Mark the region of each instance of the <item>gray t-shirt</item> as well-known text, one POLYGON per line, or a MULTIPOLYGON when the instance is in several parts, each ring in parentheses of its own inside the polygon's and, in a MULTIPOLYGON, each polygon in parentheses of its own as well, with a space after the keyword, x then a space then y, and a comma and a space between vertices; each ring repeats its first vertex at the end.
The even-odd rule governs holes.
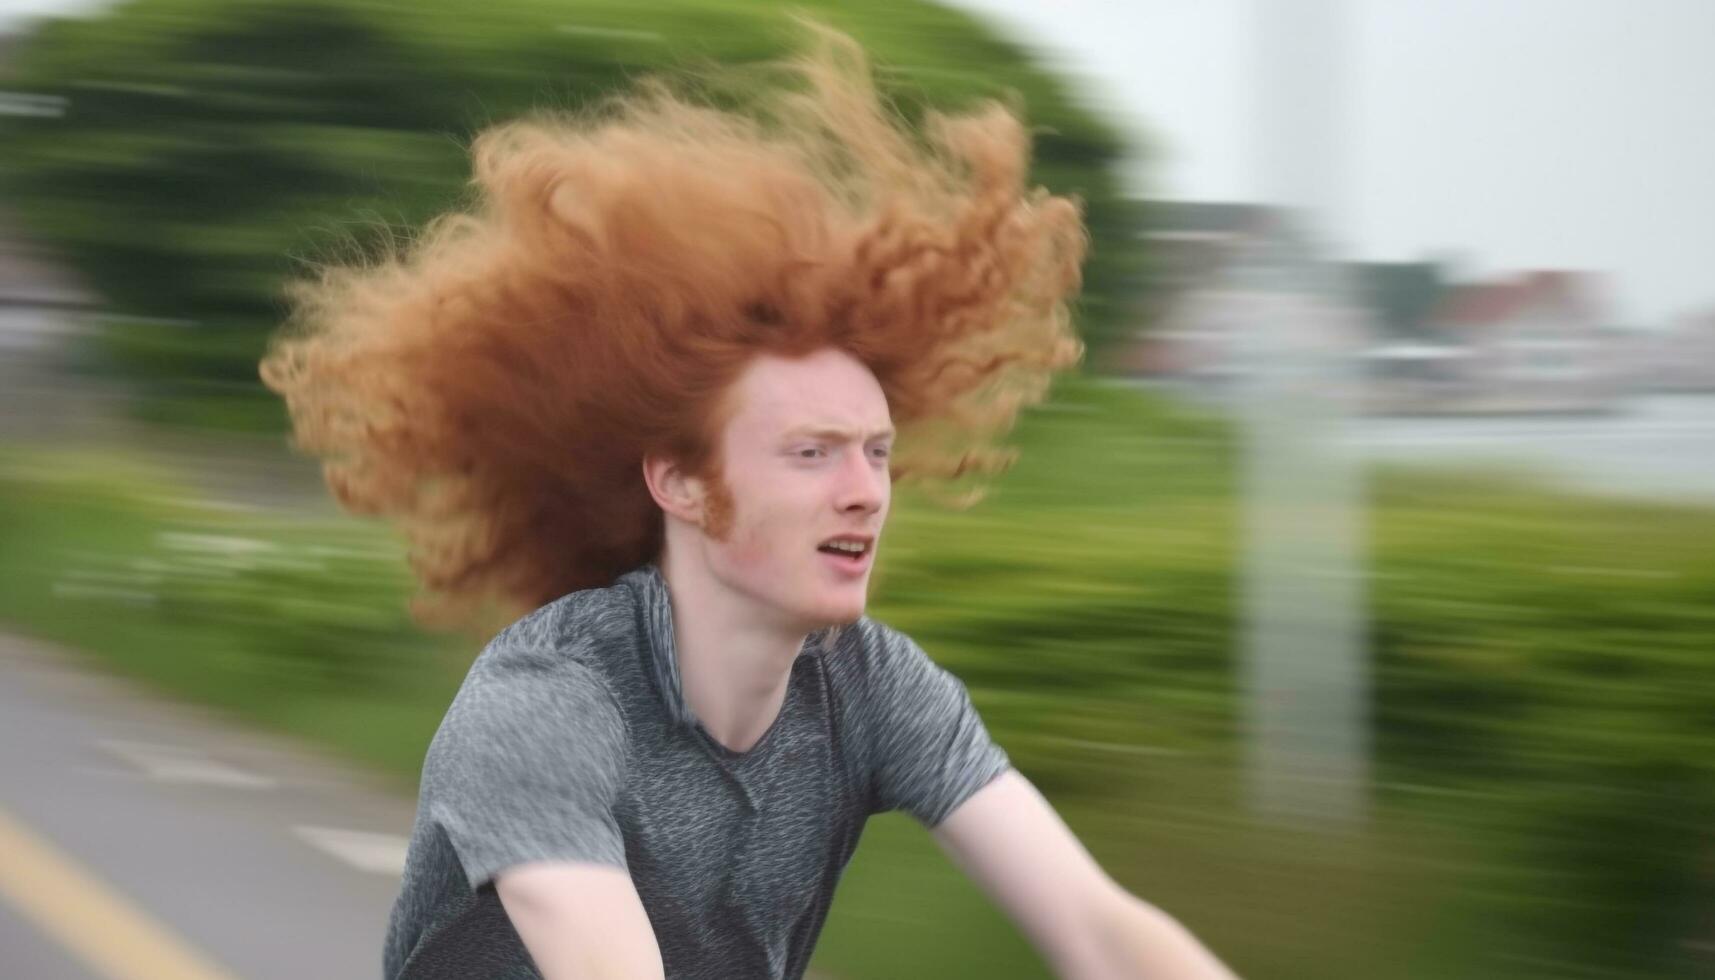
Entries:
POLYGON ((751 750, 734 753, 708 735, 683 701, 675 659, 671 608, 665 583, 655 565, 645 565, 605 588, 566 594, 502 630, 478 656, 428 749, 404 876, 386 939, 383 975, 390 980, 541 977, 493 890, 493 878, 507 867, 538 859, 597 862, 627 869, 653 927, 669 980, 802 977, 837 885, 870 814, 902 809, 930 828, 1009 766, 1006 754, 991 740, 961 684, 904 635, 866 617, 847 627, 811 635, 795 662, 779 717, 751 750))

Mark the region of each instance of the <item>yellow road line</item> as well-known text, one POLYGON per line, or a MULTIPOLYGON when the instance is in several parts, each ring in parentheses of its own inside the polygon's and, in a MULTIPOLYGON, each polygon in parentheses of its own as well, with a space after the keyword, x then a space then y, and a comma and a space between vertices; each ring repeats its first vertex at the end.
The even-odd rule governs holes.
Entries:
POLYGON ((221 969, 166 927, 116 893, 83 867, 0 809, 0 897, 105 980, 233 980, 233 975, 221 969))

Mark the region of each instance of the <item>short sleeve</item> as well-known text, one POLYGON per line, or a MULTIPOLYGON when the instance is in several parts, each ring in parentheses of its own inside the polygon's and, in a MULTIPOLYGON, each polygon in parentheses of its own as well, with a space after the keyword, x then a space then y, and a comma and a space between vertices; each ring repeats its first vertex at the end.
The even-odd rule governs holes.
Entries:
POLYGON ((613 809, 624 779, 626 743, 623 717, 601 677, 589 668, 546 651, 508 649, 506 644, 519 642, 504 631, 483 653, 447 712, 425 758, 422 803, 430 820, 445 832, 473 891, 510 866, 538 860, 584 861, 626 867, 624 843, 613 809))
POLYGON ((932 830, 974 793, 1011 767, 1006 753, 992 740, 961 681, 936 663, 908 636, 875 623, 871 639, 874 647, 864 712, 870 718, 869 748, 878 813, 902 809, 932 830))

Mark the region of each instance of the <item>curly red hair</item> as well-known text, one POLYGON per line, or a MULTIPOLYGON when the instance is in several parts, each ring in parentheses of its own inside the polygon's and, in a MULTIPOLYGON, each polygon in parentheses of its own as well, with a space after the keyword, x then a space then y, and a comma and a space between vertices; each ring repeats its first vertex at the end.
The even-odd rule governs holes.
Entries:
POLYGON ((1025 187, 1030 138, 1018 117, 996 103, 963 115, 929 115, 918 139, 878 100, 862 49, 840 34, 817 28, 814 50, 788 65, 801 84, 755 92, 745 111, 718 108, 654 80, 590 113, 537 116, 485 130, 473 143, 475 204, 433 221, 413 243, 371 263, 331 267, 291 287, 293 317, 260 364, 263 381, 287 400, 297 450, 323 457, 326 483, 347 510, 397 520, 409 541, 411 565, 423 588, 412 609, 422 623, 500 622, 570 591, 602 585, 659 553, 663 519, 642 481, 640 459, 657 453, 718 478, 713 449, 725 417, 722 397, 752 356, 764 351, 790 356, 832 346, 853 354, 876 374, 901 435, 893 475, 941 480, 998 473, 1010 458, 997 444, 1023 406, 1042 399, 1051 376, 1080 358, 1069 309, 1087 242, 1078 202, 1025 187))

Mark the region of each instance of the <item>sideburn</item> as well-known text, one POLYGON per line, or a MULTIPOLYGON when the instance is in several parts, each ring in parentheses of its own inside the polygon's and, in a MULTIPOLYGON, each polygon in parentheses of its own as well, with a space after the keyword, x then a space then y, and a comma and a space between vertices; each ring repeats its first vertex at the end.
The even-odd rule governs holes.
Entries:
POLYGON ((703 504, 701 530, 711 538, 725 543, 732 529, 734 514, 734 501, 730 488, 722 475, 717 472, 705 480, 706 492, 703 504))

